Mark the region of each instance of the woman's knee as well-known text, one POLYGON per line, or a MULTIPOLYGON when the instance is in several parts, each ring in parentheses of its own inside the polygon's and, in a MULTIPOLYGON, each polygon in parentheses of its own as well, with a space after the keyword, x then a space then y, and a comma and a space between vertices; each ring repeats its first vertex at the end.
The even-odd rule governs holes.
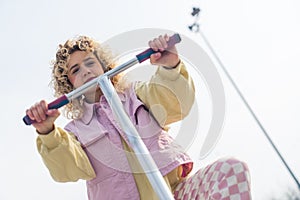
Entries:
POLYGON ((245 162, 235 158, 231 157, 229 158, 223 158, 216 161, 217 165, 217 167, 221 172, 230 176, 236 175, 243 174, 247 177, 244 177, 248 180, 250 179, 249 174, 249 170, 247 165, 245 162))

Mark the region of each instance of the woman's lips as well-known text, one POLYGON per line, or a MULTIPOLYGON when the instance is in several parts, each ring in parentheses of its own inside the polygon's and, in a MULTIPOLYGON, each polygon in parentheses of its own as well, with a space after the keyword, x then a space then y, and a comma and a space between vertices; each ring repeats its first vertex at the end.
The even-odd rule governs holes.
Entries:
POLYGON ((97 77, 92 77, 88 79, 83 83, 86 83, 96 78, 97 77))

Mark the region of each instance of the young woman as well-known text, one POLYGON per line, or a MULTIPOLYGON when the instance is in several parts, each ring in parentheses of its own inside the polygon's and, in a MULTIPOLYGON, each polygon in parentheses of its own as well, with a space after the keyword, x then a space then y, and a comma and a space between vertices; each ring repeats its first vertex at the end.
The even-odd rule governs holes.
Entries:
MULTIPOLYGON (((235 159, 221 159, 191 175, 193 162, 180 146, 175 143, 172 137, 168 135, 166 126, 174 122, 181 120, 190 112, 194 99, 194 84, 183 63, 178 56, 175 46, 167 47, 169 36, 165 35, 152 39, 148 45, 157 52, 150 57, 151 64, 158 65, 158 69, 149 82, 143 82, 127 83, 120 80, 120 76, 116 76, 112 80, 125 109, 155 161, 167 184, 174 195, 174 199, 251 199, 249 173, 246 164, 235 159)), ((38 134, 37 147, 54 180, 61 182, 76 181, 80 179, 87 180, 88 197, 92 200, 109 199, 158 199, 134 155, 125 135, 114 118, 111 110, 99 87, 95 86, 83 95, 66 106, 66 116, 72 120, 63 128, 57 127, 55 121, 61 113, 57 109, 49 110, 47 102, 43 100, 37 103, 27 110, 27 115, 37 122, 33 124, 38 134)), ((57 96, 68 93, 113 68, 115 64, 109 51, 87 36, 83 36, 67 41, 64 45, 59 46, 53 68, 53 78, 54 88, 57 96)))

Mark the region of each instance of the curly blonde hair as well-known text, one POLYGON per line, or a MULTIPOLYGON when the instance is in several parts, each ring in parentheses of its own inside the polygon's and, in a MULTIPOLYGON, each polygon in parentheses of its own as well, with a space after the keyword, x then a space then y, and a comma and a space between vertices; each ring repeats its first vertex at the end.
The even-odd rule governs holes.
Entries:
MULTIPOLYGON (((76 51, 84 51, 93 53, 98 60, 104 68, 104 72, 108 71, 116 66, 116 64, 113 59, 113 55, 108 47, 103 47, 97 42, 91 38, 84 36, 78 36, 78 37, 66 41, 64 45, 60 44, 56 54, 56 59, 52 63, 53 66, 52 71, 52 78, 51 82, 55 92, 54 96, 59 97, 70 92, 75 89, 68 78, 68 67, 67 67, 70 57, 70 55, 76 51)), ((83 112, 82 105, 82 101, 83 97, 78 97, 64 107, 64 112, 65 116, 69 119, 77 119, 81 117, 83 112)), ((116 88, 117 86, 121 75, 117 75, 112 78, 112 82, 116 88)))

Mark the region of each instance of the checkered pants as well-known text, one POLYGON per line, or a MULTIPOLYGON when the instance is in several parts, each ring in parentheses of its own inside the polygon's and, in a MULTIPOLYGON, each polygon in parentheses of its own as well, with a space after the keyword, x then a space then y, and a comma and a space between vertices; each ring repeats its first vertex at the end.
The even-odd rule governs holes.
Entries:
POLYGON ((206 167, 198 171, 193 175, 188 177, 177 185, 174 191, 174 198, 177 200, 251 200, 250 187, 250 178, 248 169, 246 164, 236 159, 231 158, 229 159, 221 159, 206 167))

